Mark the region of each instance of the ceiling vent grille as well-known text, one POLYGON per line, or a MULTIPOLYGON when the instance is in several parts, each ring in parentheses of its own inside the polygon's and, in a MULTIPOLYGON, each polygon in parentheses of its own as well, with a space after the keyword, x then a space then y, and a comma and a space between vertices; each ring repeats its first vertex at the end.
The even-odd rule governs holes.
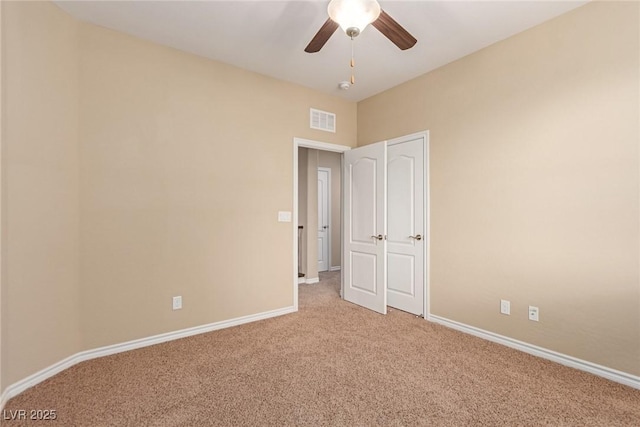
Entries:
POLYGON ((335 114, 311 108, 310 111, 310 126, 312 129, 316 129, 335 133, 336 125, 336 116, 335 114))

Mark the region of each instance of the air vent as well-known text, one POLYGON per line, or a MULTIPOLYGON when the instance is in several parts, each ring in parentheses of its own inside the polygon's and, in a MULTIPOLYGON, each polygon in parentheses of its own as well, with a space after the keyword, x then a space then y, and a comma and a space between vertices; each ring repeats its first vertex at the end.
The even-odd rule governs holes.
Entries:
POLYGON ((311 108, 310 111, 310 126, 312 129, 316 129, 335 133, 336 125, 336 115, 332 113, 327 112, 311 108))

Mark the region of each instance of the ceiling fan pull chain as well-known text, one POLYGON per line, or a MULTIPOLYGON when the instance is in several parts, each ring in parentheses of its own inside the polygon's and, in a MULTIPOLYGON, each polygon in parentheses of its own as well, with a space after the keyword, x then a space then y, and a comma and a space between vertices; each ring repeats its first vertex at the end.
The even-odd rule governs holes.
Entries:
POLYGON ((351 80, 350 80, 352 85, 355 84, 354 70, 355 66, 354 55, 354 38, 352 34, 351 39, 351 59, 350 63, 351 73, 351 80))

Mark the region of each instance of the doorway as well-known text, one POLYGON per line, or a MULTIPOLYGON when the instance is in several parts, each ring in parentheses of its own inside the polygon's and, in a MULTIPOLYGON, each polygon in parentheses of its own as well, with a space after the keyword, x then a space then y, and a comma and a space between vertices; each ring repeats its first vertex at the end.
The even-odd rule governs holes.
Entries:
POLYGON ((298 247, 298 223, 299 147, 341 153, 342 186, 340 238, 335 241, 341 243, 341 297, 349 301, 386 314, 387 305, 428 318, 430 310, 429 289, 429 260, 430 256, 428 155, 429 147, 429 135, 427 131, 356 148, 294 138, 293 162, 294 170, 294 308, 298 310, 298 273, 297 269, 298 247), (349 173, 367 185, 353 187, 353 182, 347 182, 349 173), (376 301, 370 304, 352 297, 355 290, 366 300, 376 301), (352 167, 354 159, 363 160, 355 175, 352 167), (352 251, 351 244, 359 244, 367 250, 352 251), (395 194, 391 199, 393 205, 387 204, 388 188, 395 194), (356 204, 350 191, 358 187, 359 194, 355 195, 356 204), (396 197, 404 192, 409 198, 396 197), (391 174, 391 181, 387 181, 389 170, 391 174), (388 257, 393 258, 388 265, 388 257))
POLYGON ((318 272, 320 264, 319 235, 320 230, 327 230, 328 237, 327 242, 326 271, 339 271, 342 265, 341 246, 342 227, 341 222, 341 180, 333 178, 334 172, 342 173, 342 153, 349 151, 351 147, 298 138, 294 138, 293 145, 293 176, 294 180, 293 193, 294 207, 293 211, 294 281, 293 291, 294 297, 293 306, 297 311, 298 305, 298 284, 303 283, 316 283, 320 280, 318 272), (331 218, 330 222, 321 224, 318 203, 318 167, 324 167, 332 170, 332 176, 330 180, 331 196, 328 206, 327 218, 331 218), (311 162, 308 156, 308 152, 299 148, 309 149, 313 153, 317 152, 318 156, 311 156, 311 162), (311 198, 304 194, 304 188, 310 189, 311 198), (298 278, 299 273, 305 274, 303 278, 298 278), (299 257, 301 267, 303 271, 299 271, 299 257), (310 203, 303 202, 303 197, 310 203), (315 214, 307 215, 310 211, 315 214), (323 229, 326 224, 327 228, 323 229))
POLYGON ((301 147, 298 154, 299 164, 298 171, 298 220, 299 244, 298 248, 299 268, 298 274, 300 283, 316 283, 319 278, 319 272, 334 271, 339 270, 341 265, 340 253, 341 193, 340 187, 342 158, 340 153, 301 147))

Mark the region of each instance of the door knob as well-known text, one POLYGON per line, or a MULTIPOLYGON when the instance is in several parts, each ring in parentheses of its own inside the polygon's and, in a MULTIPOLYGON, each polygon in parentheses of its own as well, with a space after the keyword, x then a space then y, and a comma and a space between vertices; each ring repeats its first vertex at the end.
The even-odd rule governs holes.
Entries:
POLYGON ((380 234, 376 235, 378 236, 372 235, 371 237, 378 240, 383 240, 383 236, 380 234))
POLYGON ((324 227, 323 225, 323 229, 327 229, 329 227, 325 225, 324 227))
POLYGON ((415 236, 409 236, 409 238, 414 239, 420 241, 422 238, 423 237, 419 234, 415 236))

